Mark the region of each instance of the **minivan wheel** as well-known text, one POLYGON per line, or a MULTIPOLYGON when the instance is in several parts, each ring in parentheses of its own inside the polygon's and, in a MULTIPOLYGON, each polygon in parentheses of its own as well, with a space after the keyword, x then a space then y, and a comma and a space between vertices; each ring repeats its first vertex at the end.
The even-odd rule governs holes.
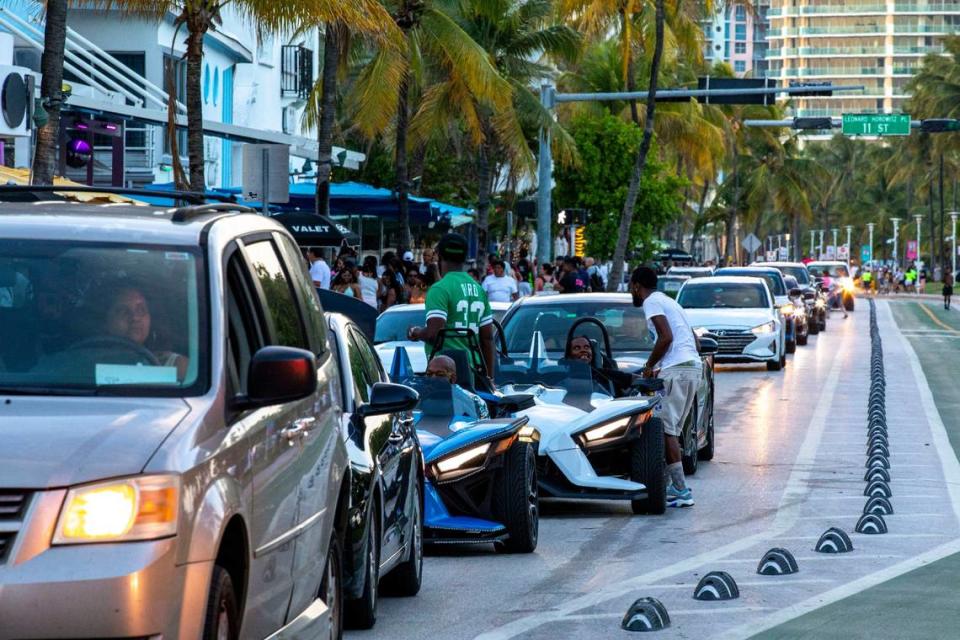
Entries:
MULTIPOLYGON (((371 512, 365 548, 364 561, 364 585, 363 590, 359 598, 347 601, 345 611, 345 623, 348 628, 355 629, 371 629, 376 622, 379 579, 380 550, 380 535, 376 514, 371 512)), ((377 503, 373 502, 370 509, 376 508, 377 503)))
POLYGON ((228 571, 219 564, 215 564, 211 578, 211 583, 207 605, 203 635, 203 640, 233 640, 239 637, 239 609, 232 579, 228 571))
POLYGON ((406 560, 383 578, 382 588, 384 595, 407 597, 415 596, 419 592, 422 582, 423 552, 423 530, 422 501, 419 483, 415 483, 412 489, 413 493, 412 499, 413 507, 411 515, 411 529, 407 536, 410 543, 410 552, 406 560))
POLYGON ((342 554, 339 534, 335 529, 331 536, 324 573, 324 577, 319 590, 319 596, 329 608, 329 640, 340 640, 342 636, 343 626, 342 595, 342 554))

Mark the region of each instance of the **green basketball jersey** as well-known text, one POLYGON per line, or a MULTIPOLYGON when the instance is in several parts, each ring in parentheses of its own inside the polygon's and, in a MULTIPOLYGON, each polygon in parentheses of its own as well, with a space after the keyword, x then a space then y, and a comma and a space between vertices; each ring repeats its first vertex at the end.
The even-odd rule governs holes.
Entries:
MULTIPOLYGON (((438 318, 444 321, 447 328, 456 329, 471 329, 479 337, 479 328, 493 323, 492 311, 485 291, 467 272, 452 272, 444 275, 442 279, 430 287, 427 293, 425 303, 426 319, 438 318)), ((471 353, 470 345, 462 338, 446 337, 443 343, 443 349, 461 349, 471 353)), ((479 363, 480 353, 473 356, 474 363, 479 363)))

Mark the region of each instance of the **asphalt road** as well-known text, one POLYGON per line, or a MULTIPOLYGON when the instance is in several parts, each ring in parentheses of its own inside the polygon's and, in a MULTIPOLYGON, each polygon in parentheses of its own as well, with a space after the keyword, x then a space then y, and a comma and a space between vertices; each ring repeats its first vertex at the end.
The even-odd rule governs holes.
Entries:
MULTIPOLYGON (((864 300, 847 320, 835 314, 824 332, 799 349, 782 374, 751 367, 721 367, 717 377, 717 456, 690 479, 697 506, 653 517, 631 516, 628 505, 612 502, 543 502, 539 549, 528 556, 501 556, 485 546, 449 551, 426 558, 422 593, 414 599, 382 599, 378 625, 370 632, 350 632, 350 638, 585 638, 630 637, 618 624, 634 599, 649 595, 661 600, 671 615, 671 628, 652 635, 659 638, 744 638, 765 632, 765 637, 909 637, 909 632, 890 635, 856 610, 870 602, 889 610, 895 604, 880 591, 892 581, 960 551, 960 468, 915 349, 900 330, 887 302, 877 304, 885 358, 894 515, 886 517, 890 532, 877 537, 852 532, 866 500, 863 495, 869 373, 869 310, 864 300), (728 602, 699 602, 691 597, 699 577, 712 570, 725 570, 737 580, 742 597, 728 602), (780 546, 793 552, 801 570, 793 576, 769 577, 755 574, 764 551, 780 546), (820 534, 833 525, 850 533, 855 551, 843 555, 815 553, 813 549, 820 534), (848 622, 846 630, 812 616, 829 610, 848 622)), ((897 316, 913 335, 912 318, 897 316)), ((900 619, 916 617, 900 609, 900 619)))

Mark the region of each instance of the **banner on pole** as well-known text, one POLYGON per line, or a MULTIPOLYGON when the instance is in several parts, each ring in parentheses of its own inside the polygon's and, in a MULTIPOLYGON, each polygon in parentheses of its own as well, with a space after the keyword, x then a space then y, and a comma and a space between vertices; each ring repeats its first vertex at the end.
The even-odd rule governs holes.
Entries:
POLYGON ((909 260, 916 260, 918 256, 917 253, 917 240, 911 240, 907 242, 907 246, 905 258, 909 260))

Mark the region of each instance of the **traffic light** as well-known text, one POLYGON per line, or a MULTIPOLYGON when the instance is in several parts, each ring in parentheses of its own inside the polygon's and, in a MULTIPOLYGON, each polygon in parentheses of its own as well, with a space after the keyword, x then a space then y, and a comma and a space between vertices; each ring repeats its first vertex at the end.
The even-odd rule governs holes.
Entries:
POLYGON ((926 119, 922 120, 920 130, 923 132, 936 133, 960 131, 960 120, 954 119, 948 119, 943 118, 939 119, 926 119))
POLYGON ((794 117, 792 128, 796 130, 827 130, 831 129, 833 125, 831 117, 794 117))

